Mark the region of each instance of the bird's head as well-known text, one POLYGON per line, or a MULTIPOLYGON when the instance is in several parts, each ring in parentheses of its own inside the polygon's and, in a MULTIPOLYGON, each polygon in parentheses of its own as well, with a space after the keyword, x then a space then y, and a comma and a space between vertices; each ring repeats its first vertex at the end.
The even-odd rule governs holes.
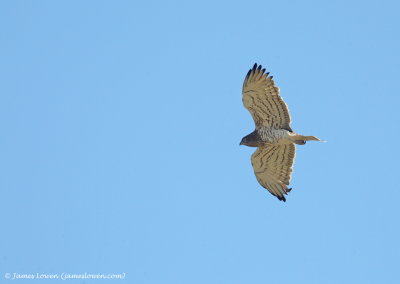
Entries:
POLYGON ((240 145, 243 145, 251 147, 259 147, 261 141, 259 136, 257 132, 255 131, 250 134, 242 138, 240 145))
POLYGON ((247 141, 247 138, 245 137, 243 137, 239 145, 246 145, 247 141))

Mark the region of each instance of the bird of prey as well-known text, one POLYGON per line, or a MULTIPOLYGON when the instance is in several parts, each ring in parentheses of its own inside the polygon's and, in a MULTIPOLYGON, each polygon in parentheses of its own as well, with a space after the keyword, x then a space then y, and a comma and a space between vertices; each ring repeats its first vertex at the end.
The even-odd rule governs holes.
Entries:
POLYGON ((273 76, 269 76, 269 72, 265 73, 265 69, 256 63, 248 72, 243 83, 242 96, 243 103, 252 116, 255 123, 255 130, 241 140, 240 145, 245 145, 251 147, 258 147, 251 157, 252 166, 258 182, 272 194, 282 201, 286 201, 285 196, 292 189, 288 187, 291 177, 295 155, 295 144, 299 145, 303 145, 308 141, 322 141, 314 136, 304 136, 296 133, 290 128, 291 118, 287 106, 280 95, 279 89, 274 83, 273 76))

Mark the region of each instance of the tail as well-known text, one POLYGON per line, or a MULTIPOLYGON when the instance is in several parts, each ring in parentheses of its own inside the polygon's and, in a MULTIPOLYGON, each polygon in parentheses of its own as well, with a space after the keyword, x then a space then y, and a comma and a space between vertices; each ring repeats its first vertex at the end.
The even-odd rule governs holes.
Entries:
POLYGON ((302 145, 306 144, 306 141, 316 141, 327 142, 325 141, 320 139, 314 136, 305 136, 297 134, 296 134, 292 136, 292 140, 295 144, 302 145))
POLYGON ((302 140, 309 141, 322 141, 322 140, 314 136, 304 136, 300 135, 302 138, 302 140))

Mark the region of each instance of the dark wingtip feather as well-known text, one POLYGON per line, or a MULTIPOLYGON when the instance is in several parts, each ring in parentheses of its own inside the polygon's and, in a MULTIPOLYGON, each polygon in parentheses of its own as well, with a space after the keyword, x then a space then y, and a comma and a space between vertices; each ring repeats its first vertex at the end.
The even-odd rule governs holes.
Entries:
POLYGON ((289 192, 293 189, 291 188, 289 188, 288 187, 287 192, 289 192))
POLYGON ((283 196, 275 196, 281 201, 286 202, 286 198, 283 196))
POLYGON ((248 72, 246 76, 246 78, 248 78, 252 72, 256 70, 257 66, 257 64, 256 62, 253 66, 248 72))
POLYGON ((250 74, 252 71, 252 69, 250 69, 247 74, 246 76, 246 80, 250 75, 250 74))

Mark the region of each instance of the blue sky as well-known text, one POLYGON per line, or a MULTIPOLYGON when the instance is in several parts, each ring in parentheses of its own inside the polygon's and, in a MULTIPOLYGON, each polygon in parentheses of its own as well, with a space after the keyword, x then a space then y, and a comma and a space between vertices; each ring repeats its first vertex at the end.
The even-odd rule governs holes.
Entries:
MULTIPOLYGON (((399 187, 396 180, 398 174, 400 37, 399 4, 395 1, 106 1, 8 1, 0 4, 0 91, 1 207, 0 278, 7 273, 126 273, 126 280, 102 280, 108 283, 326 283, 399 283, 399 187), (258 185, 249 160, 254 149, 238 145, 242 137, 254 130, 253 121, 241 101, 241 87, 245 74, 255 62, 267 66, 290 109, 295 132, 324 138, 329 143, 310 143, 298 148, 290 192, 286 203, 280 202, 258 185)), ((53 283, 57 280, 18 280, 17 283, 53 283)), ((75 283, 93 283, 101 280, 71 281, 75 283)))

